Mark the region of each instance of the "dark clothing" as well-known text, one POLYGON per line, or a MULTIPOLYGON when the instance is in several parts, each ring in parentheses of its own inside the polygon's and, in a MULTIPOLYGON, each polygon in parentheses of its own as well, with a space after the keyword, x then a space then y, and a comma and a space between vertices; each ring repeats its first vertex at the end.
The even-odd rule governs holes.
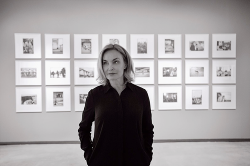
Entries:
POLYGON ((153 151, 152 153, 153 133, 154 135, 149 98, 146 90, 131 83, 127 83, 126 87, 119 96, 118 92, 109 84, 104 86, 102 85, 95 88, 89 91, 82 116, 82 120, 79 125, 80 127, 78 131, 81 144, 81 148, 85 151, 84 156, 89 166, 149 166, 152 159, 153 151), (91 140, 91 126, 93 121, 95 121, 95 130, 93 142, 91 140))

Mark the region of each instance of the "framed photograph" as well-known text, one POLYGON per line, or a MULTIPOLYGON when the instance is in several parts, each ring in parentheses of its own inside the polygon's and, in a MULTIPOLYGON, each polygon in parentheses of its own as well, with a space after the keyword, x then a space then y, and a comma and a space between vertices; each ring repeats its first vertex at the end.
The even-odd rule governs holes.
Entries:
POLYGON ((74 97, 75 95, 75 111, 83 111, 85 106, 86 101, 88 94, 91 89, 95 88, 95 86, 76 86, 74 90, 75 90, 74 97))
POLYGON ((213 85, 212 88, 212 109, 236 109, 236 85, 213 85))
POLYGON ((185 60, 185 83, 188 84, 208 84, 209 82, 209 60, 185 60))
POLYGON ((41 34, 23 33, 15 33, 15 58, 41 58, 41 34))
POLYGON ((158 37, 158 58, 181 58, 182 56, 182 38, 181 34, 159 34, 158 37))
POLYGON ((132 58, 154 58, 154 34, 131 34, 130 37, 130 53, 132 58))
POLYGON ((99 83, 96 80, 98 76, 97 67, 97 60, 75 60, 74 65, 74 79, 75 85, 96 85, 99 83))
POLYGON ((46 85, 70 85, 70 60, 49 60, 45 61, 45 71, 46 85))
POLYGON ((70 87, 62 86, 60 87, 46 87, 46 110, 47 112, 56 111, 60 112, 61 111, 71 111, 71 96, 70 87))
POLYGON ((109 44, 117 44, 121 46, 125 49, 127 49, 127 41, 126 34, 103 34, 102 37, 102 48, 109 44))
POLYGON ((151 110, 155 110, 155 97, 154 99, 155 93, 154 86, 152 85, 138 85, 143 88, 147 91, 149 98, 150 102, 151 110))
POLYGON ((212 63, 212 83, 217 84, 215 83, 221 84, 236 83, 236 60, 213 60, 212 63))
POLYGON ((186 34, 185 37, 185 57, 188 58, 208 58, 209 56, 209 34, 186 34))
POLYGON ((213 34, 212 37, 212 57, 215 58, 236 58, 236 34, 213 34))
POLYGON ((135 78, 135 82, 133 83, 138 84, 154 84, 154 61, 150 60, 133 60, 134 66, 135 78))
POLYGON ((98 34, 74 34, 74 58, 98 58, 99 53, 98 34))
POLYGON ((41 87, 16 87, 16 112, 42 112, 42 94, 41 87))
POLYGON ((16 60, 15 63, 15 71, 16 85, 41 85, 41 61, 37 60, 16 60))
POLYGON ((198 85, 192 86, 194 85, 189 85, 185 87, 185 108, 188 109, 209 109, 209 86, 207 85, 198 85))
POLYGON ((158 60, 158 83, 161 84, 181 84, 182 82, 182 61, 180 60, 158 60))
POLYGON ((45 58, 70 58, 70 34, 45 34, 45 58))
POLYGON ((159 85, 161 86, 158 86, 158 94, 159 110, 173 110, 182 109, 182 86, 177 85, 163 86, 159 85))

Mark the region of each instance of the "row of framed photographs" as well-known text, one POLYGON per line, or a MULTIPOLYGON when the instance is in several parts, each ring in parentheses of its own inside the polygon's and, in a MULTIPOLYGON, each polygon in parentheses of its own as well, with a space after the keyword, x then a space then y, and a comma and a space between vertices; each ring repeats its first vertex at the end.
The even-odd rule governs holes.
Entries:
MULTIPOLYGON (((42 112, 42 92, 41 87, 16 87, 16 112, 42 112)), ((58 87, 46 87, 46 112, 54 112, 71 111, 71 90, 69 86, 62 86, 58 87)), ((209 109, 209 85, 185 85, 185 109, 191 109, 196 110, 209 109)), ((212 85, 212 109, 236 109, 236 85, 212 85)), ((158 86, 158 102, 159 110, 182 110, 182 86, 171 86, 158 86)), ((77 85, 74 89, 74 101, 75 111, 83 111, 88 93, 95 86, 81 86, 77 87, 77 85)), ((154 110, 155 106, 154 91, 154 86, 150 85, 145 85, 141 87, 147 90, 149 97, 151 105, 151 110, 154 110)))
MULTIPOLYGON (((16 68, 15 72, 16 80, 16 85, 41 85, 41 78, 42 74, 41 67, 41 60, 16 60, 15 62, 16 68)), ((70 60, 45 60, 45 85, 71 85, 70 66, 70 60)), ((219 60, 215 59, 217 60, 212 60, 212 84, 232 84, 236 83, 236 59, 227 59, 219 60)), ((158 60, 158 84, 182 84, 182 60, 158 60)), ((185 60, 185 84, 209 84, 209 60, 185 60)), ((74 85, 97 85, 97 60, 74 60, 74 85)), ((154 84, 154 61, 150 60, 139 60, 135 59, 134 61, 135 80, 134 84, 154 84)))
MULTIPOLYGON (((41 58, 41 34, 21 33, 15 33, 15 58, 41 58)), ((45 34, 45 58, 70 58, 70 34, 45 34)), ((74 34, 74 58, 98 58, 99 50, 99 43, 98 34, 74 34)), ((158 34, 158 58, 182 58, 182 34, 158 34)), ((185 58, 209 58, 209 34, 185 34, 185 58)), ((236 34, 212 34, 212 58, 236 58, 236 34)), ((130 53, 132 58, 154 58, 154 34, 130 34, 130 53)), ((109 43, 122 45, 127 50, 127 38, 126 34, 102 34, 102 48, 109 43)))

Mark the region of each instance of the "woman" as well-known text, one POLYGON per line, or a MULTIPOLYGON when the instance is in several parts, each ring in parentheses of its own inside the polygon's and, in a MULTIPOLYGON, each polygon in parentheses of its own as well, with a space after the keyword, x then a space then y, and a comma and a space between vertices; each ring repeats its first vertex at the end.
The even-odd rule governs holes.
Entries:
POLYGON ((149 166, 152 159, 153 128, 149 98, 146 90, 131 83, 134 75, 132 60, 128 52, 120 46, 116 44, 115 45, 109 44, 103 48, 99 56, 98 63, 98 81, 103 84, 89 91, 82 116, 82 120, 79 125, 80 126, 78 131, 81 144, 81 149, 85 151, 84 156, 89 166, 149 166), (95 121, 95 129, 93 143, 91 139, 91 126, 93 121, 95 121))

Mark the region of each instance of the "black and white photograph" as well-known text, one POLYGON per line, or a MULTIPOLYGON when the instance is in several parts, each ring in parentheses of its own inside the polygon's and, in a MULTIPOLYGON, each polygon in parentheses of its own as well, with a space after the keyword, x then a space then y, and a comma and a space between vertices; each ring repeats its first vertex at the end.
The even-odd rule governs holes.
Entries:
POLYGON ((204 51, 204 41, 190 41, 189 43, 190 51, 204 51))
POLYGON ((37 76, 37 69, 35 68, 21 68, 21 78, 36 78, 37 76))
POLYGON ((81 39, 81 54, 91 54, 92 50, 92 46, 91 39, 81 39))
POLYGON ((150 77, 150 68, 148 67, 135 67, 135 77, 150 77))
POLYGON ((167 54, 171 54, 175 53, 175 41, 171 39, 165 39, 165 53, 167 54))
POLYGON ((117 44, 119 45, 119 39, 110 39, 110 44, 114 44, 112 45, 117 44))
POLYGON ((191 67, 190 70, 190 77, 204 77, 204 67, 191 67))
POLYGON ((140 54, 147 54, 147 39, 141 38, 139 39, 137 39, 137 53, 140 54))
POLYGON ((231 41, 217 41, 217 51, 231 51, 231 41))
POLYGON ((63 92, 53 92, 53 105, 56 106, 63 106, 63 92))
POLYGON ((33 38, 24 38, 23 41, 23 53, 26 54, 34 54, 34 42, 33 38))
POLYGON ((163 77, 177 77, 177 67, 163 67, 163 77))
POLYGON ((21 105, 36 105, 37 103, 37 95, 21 95, 21 105))
POLYGON ((217 92, 217 102, 231 102, 231 92, 217 92))
POLYGON ((216 67, 217 78, 218 77, 231 77, 231 66, 219 66, 221 67, 216 67))
POLYGON ((80 67, 79 70, 79 77, 82 78, 93 78, 94 76, 94 68, 89 68, 91 67, 87 68, 89 67, 80 67))
POLYGON ((202 103, 202 90, 192 90, 192 105, 201 105, 202 103))
POLYGON ((87 94, 79 94, 79 103, 81 104, 85 104, 87 98, 87 94))
POLYGON ((50 68, 50 78, 66 78, 66 71, 65 67, 56 67, 54 68, 50 68))
POLYGON ((163 103, 168 102, 172 103, 173 102, 177 102, 177 93, 163 93, 163 103))
POLYGON ((52 41, 52 53, 55 54, 63 54, 63 38, 53 38, 52 41))

